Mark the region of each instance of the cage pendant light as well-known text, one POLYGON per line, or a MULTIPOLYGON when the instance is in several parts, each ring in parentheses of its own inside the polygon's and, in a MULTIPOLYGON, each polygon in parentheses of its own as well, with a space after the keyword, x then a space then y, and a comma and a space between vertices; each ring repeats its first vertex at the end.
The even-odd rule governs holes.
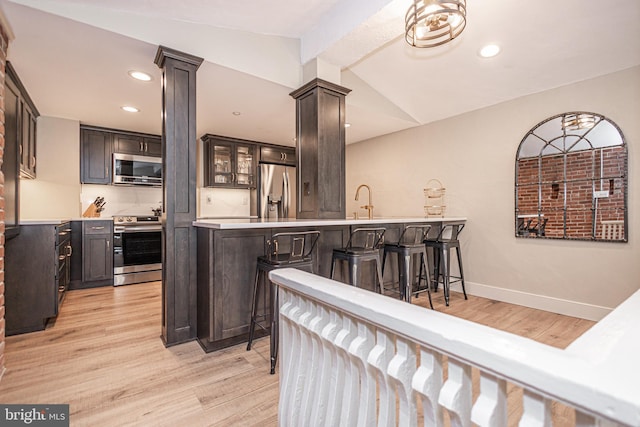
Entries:
POLYGON ((406 13, 405 22, 405 40, 412 46, 420 48, 433 47, 444 44, 454 39, 461 34, 466 25, 466 0, 415 0, 406 13))

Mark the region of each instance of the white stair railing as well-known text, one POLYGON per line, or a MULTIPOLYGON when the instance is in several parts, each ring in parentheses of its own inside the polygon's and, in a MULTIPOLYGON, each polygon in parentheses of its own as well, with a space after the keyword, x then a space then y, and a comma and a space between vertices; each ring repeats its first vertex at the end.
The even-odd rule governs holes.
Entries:
POLYGON ((511 425, 528 426, 552 426, 554 402, 569 407, 569 421, 563 418, 559 423, 583 426, 640 425, 640 290, 565 350, 561 350, 518 336, 293 269, 282 269, 270 273, 270 279, 280 287, 280 381, 279 426, 468 426, 497 427, 511 425))

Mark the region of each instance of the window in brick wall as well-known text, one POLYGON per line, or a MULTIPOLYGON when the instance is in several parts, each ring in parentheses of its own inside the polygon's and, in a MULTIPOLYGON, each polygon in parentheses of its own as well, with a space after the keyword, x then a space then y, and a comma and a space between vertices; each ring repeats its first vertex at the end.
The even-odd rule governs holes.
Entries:
POLYGON ((516 158, 515 189, 515 237, 595 240, 627 242, 627 147, 621 130, 613 121, 599 114, 586 112, 569 112, 551 117, 538 124, 525 135, 520 144, 516 158))

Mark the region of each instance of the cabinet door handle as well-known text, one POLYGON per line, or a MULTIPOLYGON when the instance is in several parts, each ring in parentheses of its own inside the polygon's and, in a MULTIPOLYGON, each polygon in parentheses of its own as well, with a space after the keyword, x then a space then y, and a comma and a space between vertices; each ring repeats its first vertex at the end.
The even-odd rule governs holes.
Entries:
POLYGON ((61 236, 64 236, 68 234, 68 232, 64 231, 62 231, 58 233, 60 237, 61 236))
POLYGON ((146 141, 144 144, 145 150, 143 151, 148 152, 148 144, 146 141))
POLYGON ((66 257, 66 255, 59 255, 58 259, 61 261, 65 259, 66 257))
POLYGON ((234 173, 230 174, 232 175, 231 178, 231 182, 235 182, 236 180, 236 174, 234 173))
POLYGON ((71 246, 67 246, 67 256, 70 257, 71 257, 73 250, 72 252, 72 248, 71 246))
POLYGON ((110 247, 110 241, 108 240, 106 240, 106 246, 108 250, 110 247))
POLYGON ((36 163, 36 159, 35 156, 32 156, 31 159, 31 166, 29 167, 34 168, 35 168, 36 163))
POLYGON ((91 228, 94 230, 102 230, 106 227, 102 226, 92 226, 91 228))
POLYGON ((139 142, 139 151, 143 152, 144 150, 143 142, 139 142))

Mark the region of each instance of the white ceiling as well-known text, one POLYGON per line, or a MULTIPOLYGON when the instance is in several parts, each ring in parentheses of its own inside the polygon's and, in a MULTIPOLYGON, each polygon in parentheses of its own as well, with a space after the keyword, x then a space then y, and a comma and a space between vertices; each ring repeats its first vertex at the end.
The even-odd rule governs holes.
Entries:
POLYGON ((535 1, 467 0, 468 20, 466 29, 456 41, 437 48, 419 50, 408 46, 402 36, 408 0, 306 0, 300 3, 287 0, 0 0, 15 35, 8 56, 42 115, 75 119, 87 124, 160 134, 161 100, 160 71, 153 62, 159 44, 206 58, 197 75, 197 134, 212 133, 260 141, 292 145, 295 134, 295 104, 289 93, 303 84, 303 64, 313 57, 341 72, 341 84, 353 90, 347 97, 347 144, 442 119, 515 98, 635 66, 640 64, 640 0, 610 0, 605 3, 593 0, 539 0, 535 1), (476 52, 489 41, 500 45, 503 51, 493 59, 481 59, 476 52), (152 83, 133 81, 126 73, 135 68, 152 74, 152 83), (118 107, 127 104, 141 108, 138 114, 125 113, 118 107))

